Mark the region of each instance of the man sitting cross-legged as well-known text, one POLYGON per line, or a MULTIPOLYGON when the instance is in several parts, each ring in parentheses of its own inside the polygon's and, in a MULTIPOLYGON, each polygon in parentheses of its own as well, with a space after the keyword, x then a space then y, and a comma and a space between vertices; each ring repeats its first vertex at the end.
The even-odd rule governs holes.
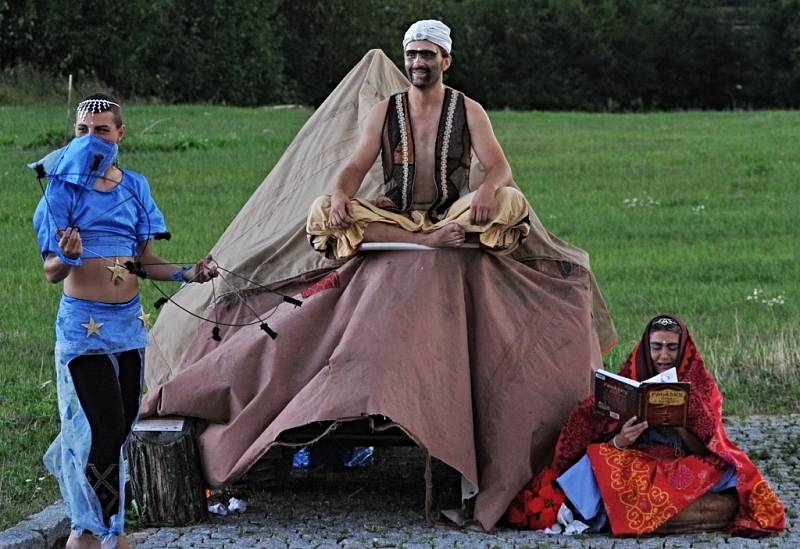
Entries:
POLYGON ((312 206, 308 217, 307 232, 314 248, 334 260, 354 254, 360 242, 406 242, 438 247, 461 247, 469 233, 476 233, 481 244, 502 253, 512 252, 529 233, 528 205, 524 195, 512 186, 511 170, 493 131, 487 114, 479 104, 443 84, 442 75, 452 64, 450 29, 440 21, 422 20, 409 27, 403 39, 405 66, 412 87, 376 104, 367 117, 354 154, 339 174, 333 195, 320 197, 312 206), (384 176, 384 196, 375 201, 353 198, 380 152, 384 176), (469 191, 469 171, 473 149, 486 171, 486 177, 475 192, 469 191))

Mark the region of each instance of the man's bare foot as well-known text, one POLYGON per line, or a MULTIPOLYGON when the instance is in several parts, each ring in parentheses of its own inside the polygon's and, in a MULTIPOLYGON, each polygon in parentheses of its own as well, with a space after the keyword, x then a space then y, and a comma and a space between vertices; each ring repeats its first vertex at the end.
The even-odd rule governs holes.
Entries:
POLYGON ((439 248, 452 247, 459 247, 463 245, 465 241, 465 232, 462 226, 455 223, 451 223, 433 232, 426 235, 422 243, 426 245, 439 248))
POLYGON ((119 536, 117 539, 117 545, 118 549, 130 549, 131 546, 127 540, 124 536, 119 536))
POLYGON ((83 533, 82 535, 78 536, 74 530, 72 530, 64 548, 67 549, 100 549, 100 542, 96 537, 89 533, 83 533))

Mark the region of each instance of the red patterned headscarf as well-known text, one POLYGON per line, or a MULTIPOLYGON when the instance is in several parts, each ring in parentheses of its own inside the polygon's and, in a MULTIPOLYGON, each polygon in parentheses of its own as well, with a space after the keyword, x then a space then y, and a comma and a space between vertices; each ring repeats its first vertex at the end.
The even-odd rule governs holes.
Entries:
POLYGON ((679 376, 687 369, 689 356, 686 352, 690 338, 684 323, 679 317, 671 314, 660 314, 653 318, 647 325, 639 344, 634 349, 629 358, 632 362, 630 378, 640 381, 648 379, 658 373, 650 352, 650 337, 653 332, 666 329, 668 325, 677 325, 680 330, 679 350, 676 360, 676 364, 679 376))

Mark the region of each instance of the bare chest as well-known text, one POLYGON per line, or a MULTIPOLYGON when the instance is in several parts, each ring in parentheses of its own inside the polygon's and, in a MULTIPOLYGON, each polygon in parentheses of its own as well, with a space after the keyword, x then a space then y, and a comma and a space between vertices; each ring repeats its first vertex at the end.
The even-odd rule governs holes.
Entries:
POLYGON ((419 176, 432 179, 436 145, 438 131, 440 110, 439 109, 416 113, 412 110, 411 115, 411 119, 416 161, 416 171, 419 176))

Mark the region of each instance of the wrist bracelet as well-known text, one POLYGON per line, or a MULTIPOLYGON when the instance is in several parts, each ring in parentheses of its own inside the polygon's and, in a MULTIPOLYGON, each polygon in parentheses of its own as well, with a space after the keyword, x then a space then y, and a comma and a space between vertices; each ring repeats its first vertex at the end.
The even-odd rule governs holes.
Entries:
POLYGON ((185 266, 180 269, 171 275, 170 276, 171 279, 178 282, 186 282, 184 275, 187 271, 191 270, 191 267, 185 267, 185 266))
POLYGON ((60 250, 56 252, 56 255, 60 261, 64 264, 72 266, 79 266, 84 265, 80 257, 74 258, 70 258, 64 255, 62 251, 60 250))
POLYGON ((616 436, 618 435, 615 435, 612 439, 612 445, 618 450, 623 450, 625 449, 617 445, 616 440, 616 436))

